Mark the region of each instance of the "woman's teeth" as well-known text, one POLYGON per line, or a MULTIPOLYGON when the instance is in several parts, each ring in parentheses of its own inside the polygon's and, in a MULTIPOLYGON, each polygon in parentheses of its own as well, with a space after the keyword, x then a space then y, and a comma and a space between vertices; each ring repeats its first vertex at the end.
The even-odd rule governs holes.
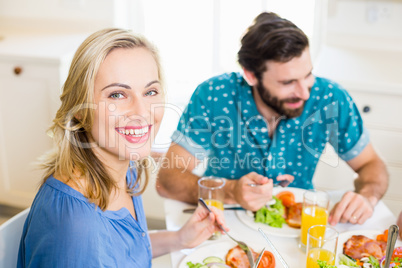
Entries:
POLYGON ((149 132, 149 128, 148 126, 140 129, 119 129, 118 131, 120 134, 133 136, 136 137, 140 137, 144 135, 149 132))

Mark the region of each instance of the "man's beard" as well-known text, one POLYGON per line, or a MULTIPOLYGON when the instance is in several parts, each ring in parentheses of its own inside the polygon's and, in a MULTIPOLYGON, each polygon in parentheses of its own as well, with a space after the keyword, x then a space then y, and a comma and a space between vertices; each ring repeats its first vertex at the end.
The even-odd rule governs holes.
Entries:
MULTIPOLYGON (((259 94, 263 102, 281 116, 284 116, 288 118, 292 118, 300 116, 302 114, 304 107, 305 101, 299 98, 289 98, 280 100, 276 97, 273 97, 267 88, 265 88, 261 81, 259 81, 256 86, 259 94), (303 101, 303 103, 299 108, 293 109, 289 109, 285 108, 285 103, 295 103, 300 101, 303 101)), ((309 93, 311 89, 312 88, 309 88, 309 93)))

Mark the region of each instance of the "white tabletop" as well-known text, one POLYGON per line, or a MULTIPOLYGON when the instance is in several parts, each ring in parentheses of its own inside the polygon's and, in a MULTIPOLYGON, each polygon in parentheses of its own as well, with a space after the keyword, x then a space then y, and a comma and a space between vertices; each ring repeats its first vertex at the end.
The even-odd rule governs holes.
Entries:
MULTIPOLYGON (((355 230, 378 230, 382 231, 389 228, 389 226, 396 223, 396 217, 384 203, 380 201, 375 208, 373 216, 362 225, 342 224, 335 225, 335 228, 340 232, 355 230)), ((306 256, 298 247, 298 238, 287 238, 271 235, 270 239, 291 268, 296 267, 301 268, 305 267, 305 262, 306 256)), ((249 227, 240 221, 233 210, 226 210, 224 213, 226 224, 232 234, 236 239, 244 241, 260 241, 263 239, 258 231, 249 227)), ((183 209, 191 207, 191 205, 178 201, 166 199, 165 201, 166 225, 168 230, 178 230, 187 220, 192 215, 182 213, 183 209)), ((171 253, 172 268, 177 268, 183 258, 196 249, 187 249, 171 253)), ((331 197, 332 204, 341 198, 343 192, 337 191, 329 192, 331 197)), ((200 245, 201 246, 211 243, 215 241, 207 241, 200 245)), ((230 239, 225 236, 221 236, 220 240, 230 239)))

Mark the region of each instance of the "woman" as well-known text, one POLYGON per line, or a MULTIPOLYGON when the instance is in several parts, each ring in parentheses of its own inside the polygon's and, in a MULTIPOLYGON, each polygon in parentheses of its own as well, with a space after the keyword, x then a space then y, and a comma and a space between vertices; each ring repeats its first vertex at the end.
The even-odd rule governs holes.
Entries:
POLYGON ((140 195, 144 190, 148 179, 143 167, 149 165, 148 157, 153 139, 158 131, 163 114, 164 94, 160 62, 156 50, 144 39, 133 35, 127 31, 116 29, 107 29, 95 33, 86 39, 78 49, 73 59, 61 98, 61 106, 57 113, 50 131, 56 145, 55 150, 43 157, 43 165, 45 172, 43 183, 35 198, 23 230, 18 259, 18 267, 150 267, 152 258, 175 250, 194 247, 208 238, 216 231, 215 220, 224 223, 216 211, 209 214, 200 206, 182 229, 175 232, 159 232, 148 235, 144 212, 140 195))

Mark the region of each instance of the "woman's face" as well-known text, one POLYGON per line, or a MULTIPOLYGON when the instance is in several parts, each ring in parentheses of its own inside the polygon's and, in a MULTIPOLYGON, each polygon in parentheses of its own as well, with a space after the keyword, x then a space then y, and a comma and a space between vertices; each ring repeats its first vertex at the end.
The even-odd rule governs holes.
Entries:
POLYGON ((95 79, 94 95, 95 115, 91 134, 98 146, 93 150, 105 161, 119 160, 137 160, 142 157, 149 155, 152 143, 159 128, 164 112, 164 94, 160 83, 157 65, 151 53, 146 48, 118 48, 111 51, 101 65, 95 79))

